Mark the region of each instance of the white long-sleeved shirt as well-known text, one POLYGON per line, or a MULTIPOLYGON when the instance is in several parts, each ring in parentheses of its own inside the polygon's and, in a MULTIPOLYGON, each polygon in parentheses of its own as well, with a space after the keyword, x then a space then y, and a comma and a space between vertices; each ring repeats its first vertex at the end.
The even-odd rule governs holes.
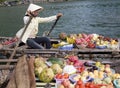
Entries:
MULTIPOLYGON (((21 40, 22 40, 22 42, 26 43, 26 40, 29 38, 35 38, 38 32, 38 29, 39 23, 44 23, 51 22, 57 19, 57 18, 56 14, 55 16, 45 17, 46 18, 37 17, 33 17, 25 32, 21 40)), ((25 25, 23 28, 19 30, 16 34, 16 35, 19 39, 22 34, 25 28, 25 25)), ((24 23, 27 24, 29 19, 28 16, 25 16, 24 19, 24 23)))

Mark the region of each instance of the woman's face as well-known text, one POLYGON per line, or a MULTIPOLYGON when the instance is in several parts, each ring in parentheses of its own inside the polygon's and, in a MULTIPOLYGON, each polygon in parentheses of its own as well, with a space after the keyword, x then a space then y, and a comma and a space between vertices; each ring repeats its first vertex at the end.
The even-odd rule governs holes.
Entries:
POLYGON ((37 10, 32 12, 31 12, 34 17, 38 16, 38 15, 40 11, 41 10, 37 10))

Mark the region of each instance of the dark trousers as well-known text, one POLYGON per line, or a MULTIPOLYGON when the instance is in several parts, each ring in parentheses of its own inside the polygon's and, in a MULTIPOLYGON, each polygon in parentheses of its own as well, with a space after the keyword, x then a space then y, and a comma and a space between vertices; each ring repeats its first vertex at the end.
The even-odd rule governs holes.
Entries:
POLYGON ((37 37, 35 38, 29 38, 27 41, 27 45, 32 48, 35 49, 45 49, 43 48, 50 49, 51 47, 51 42, 49 38, 45 37, 37 37))

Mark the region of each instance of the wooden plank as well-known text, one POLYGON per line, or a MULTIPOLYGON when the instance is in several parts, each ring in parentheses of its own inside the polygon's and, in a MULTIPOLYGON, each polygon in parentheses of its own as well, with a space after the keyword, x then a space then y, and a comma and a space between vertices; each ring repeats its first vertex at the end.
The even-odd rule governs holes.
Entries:
MULTIPOLYGON (((19 49, 18 48, 17 52, 32 53, 42 53, 40 52, 44 53, 48 53, 51 52, 49 53, 62 52, 73 52, 86 53, 86 54, 89 53, 105 53, 108 54, 106 53, 119 52, 120 54, 120 50, 116 50, 104 49, 80 49, 66 50, 52 49, 46 49, 42 50, 38 49, 23 49, 25 48, 21 49, 23 48, 19 49)), ((5 49, 4 48, 0 50, 1 51, 13 51, 13 49, 7 49, 9 48, 5 49)))
MULTIPOLYGON (((43 86, 47 84, 47 83, 40 82, 36 82, 37 87, 38 86, 42 86, 41 85, 43 86)), ((55 83, 54 82, 52 83, 53 82, 49 83, 53 86, 55 86, 55 83)))
POLYGON ((13 60, 5 59, 0 59, 0 62, 17 62, 19 60, 17 59, 11 59, 13 60))
POLYGON ((15 65, 9 65, 11 66, 4 65, 0 65, 0 70, 4 70, 14 68, 15 65))
MULTIPOLYGON (((45 88, 45 85, 48 83, 36 82, 36 83, 36 88, 45 88)), ((49 83, 51 84, 51 88, 55 88, 55 84, 57 83, 49 83)))

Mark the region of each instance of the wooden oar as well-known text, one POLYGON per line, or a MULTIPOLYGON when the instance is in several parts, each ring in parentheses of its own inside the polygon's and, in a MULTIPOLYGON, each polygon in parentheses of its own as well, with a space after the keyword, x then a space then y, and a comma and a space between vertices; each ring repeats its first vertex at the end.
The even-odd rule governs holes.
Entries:
POLYGON ((50 30, 46 36, 49 36, 52 31, 57 23, 60 17, 57 17, 56 21, 55 21, 50 30))
MULTIPOLYGON (((9 58, 9 59, 13 59, 14 56, 16 52, 17 48, 19 45, 23 36, 27 29, 27 28, 29 25, 33 17, 31 15, 30 18, 23 31, 19 39, 18 38, 18 42, 17 42, 15 47, 10 57, 9 58)), ((9 65, 11 63, 9 62, 6 64, 9 65)))

